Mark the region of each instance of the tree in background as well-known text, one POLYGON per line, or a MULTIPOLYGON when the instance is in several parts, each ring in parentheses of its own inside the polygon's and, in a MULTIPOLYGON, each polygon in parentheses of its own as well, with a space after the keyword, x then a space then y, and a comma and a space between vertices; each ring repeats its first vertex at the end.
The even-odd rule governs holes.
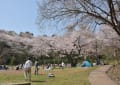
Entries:
POLYGON ((38 24, 42 24, 46 22, 46 20, 57 20, 61 21, 63 20, 69 22, 72 18, 73 20, 73 22, 78 22, 77 26, 78 25, 81 23, 88 25, 90 23, 95 24, 91 26, 93 26, 105 24, 108 25, 120 36, 120 1, 118 0, 42 0, 40 4, 39 2, 39 9, 38 14, 39 12, 38 19, 38 24))
POLYGON ((11 56, 10 63, 12 70, 13 68, 13 66, 15 61, 15 57, 13 56, 11 56))
POLYGON ((118 35, 117 35, 113 29, 110 28, 112 27, 107 26, 103 26, 100 30, 96 35, 96 38, 100 41, 98 42, 102 41, 100 50, 101 52, 100 53, 107 56, 109 57, 107 58, 112 57, 113 57, 113 59, 117 60, 118 64, 120 61, 120 39, 118 35))

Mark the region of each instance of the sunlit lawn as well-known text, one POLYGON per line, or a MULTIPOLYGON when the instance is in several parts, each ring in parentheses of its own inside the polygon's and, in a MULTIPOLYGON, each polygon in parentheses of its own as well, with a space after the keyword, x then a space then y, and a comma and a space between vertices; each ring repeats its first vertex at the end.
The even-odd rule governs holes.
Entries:
MULTIPOLYGON (((90 72, 96 68, 97 67, 93 67, 91 68, 67 68, 63 70, 61 69, 55 69, 50 71, 45 71, 40 69, 39 71, 39 75, 37 76, 33 75, 33 71, 32 74, 32 85, 90 85, 88 80, 88 76, 90 72), (54 78, 50 78, 49 79, 48 74, 50 72, 55 74, 55 77, 54 78)), ((8 83, 25 82, 23 73, 25 72, 21 71, 12 70, 2 71, 0 70, 0 83, 6 84, 8 83)))

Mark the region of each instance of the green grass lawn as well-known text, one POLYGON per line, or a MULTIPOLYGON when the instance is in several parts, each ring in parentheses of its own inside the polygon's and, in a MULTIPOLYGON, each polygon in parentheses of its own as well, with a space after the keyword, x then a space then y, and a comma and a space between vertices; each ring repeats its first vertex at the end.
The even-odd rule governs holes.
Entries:
MULTIPOLYGON (((67 68, 63 70, 61 69, 56 69, 52 70, 48 72, 44 72, 46 71, 40 69, 39 75, 37 76, 33 75, 33 71, 32 74, 32 85, 90 85, 88 80, 88 76, 90 72, 94 70, 97 67, 94 67, 90 68, 67 68), (55 77, 54 78, 50 78, 49 79, 48 74, 50 72, 55 74, 55 77)), ((6 71, 0 71, 0 83, 6 84, 9 83, 24 82, 25 82, 23 73, 25 72, 21 71, 12 70, 8 70, 6 71)))

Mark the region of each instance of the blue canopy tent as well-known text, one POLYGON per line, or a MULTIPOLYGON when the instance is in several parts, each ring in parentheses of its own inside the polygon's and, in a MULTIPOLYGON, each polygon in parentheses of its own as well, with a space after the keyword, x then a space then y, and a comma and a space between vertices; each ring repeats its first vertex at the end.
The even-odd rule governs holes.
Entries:
POLYGON ((81 66, 82 67, 92 67, 92 64, 88 61, 87 60, 83 62, 81 66))

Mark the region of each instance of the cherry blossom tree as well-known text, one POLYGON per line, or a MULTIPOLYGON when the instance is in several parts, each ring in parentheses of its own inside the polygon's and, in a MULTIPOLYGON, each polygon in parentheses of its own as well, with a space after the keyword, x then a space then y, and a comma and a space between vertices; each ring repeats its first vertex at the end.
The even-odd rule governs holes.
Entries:
POLYGON ((116 59, 119 60, 120 46, 120 39, 118 35, 117 35, 115 31, 114 33, 114 31, 111 27, 104 25, 106 26, 103 26, 97 35, 97 38, 98 40, 103 42, 101 50, 102 55, 103 54, 107 54, 108 56, 112 56, 116 59))
POLYGON ((95 24, 92 26, 107 24, 105 25, 109 25, 120 37, 120 1, 118 0, 41 0, 39 4, 38 5, 39 8, 38 13, 38 22, 39 26, 41 24, 43 25, 47 21, 45 20, 62 21, 67 21, 69 23, 70 20, 72 19, 75 23, 77 22, 76 26, 77 24, 78 26, 80 22, 81 23, 88 25, 90 23, 95 24))

